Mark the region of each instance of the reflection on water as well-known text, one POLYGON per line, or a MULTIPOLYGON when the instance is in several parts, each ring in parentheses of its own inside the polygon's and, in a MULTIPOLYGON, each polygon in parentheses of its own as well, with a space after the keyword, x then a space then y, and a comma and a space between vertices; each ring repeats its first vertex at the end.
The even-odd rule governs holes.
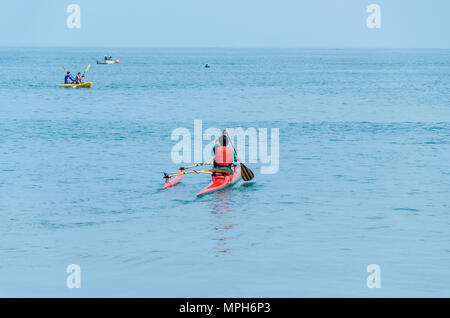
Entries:
POLYGON ((211 213, 215 218, 214 234, 212 239, 218 243, 215 249, 218 253, 227 253, 231 251, 231 247, 230 244, 233 239, 239 238, 242 234, 234 235, 232 234, 233 230, 239 225, 236 222, 236 210, 233 210, 233 207, 230 202, 231 196, 230 189, 214 193, 214 200, 212 200, 210 209, 211 213))

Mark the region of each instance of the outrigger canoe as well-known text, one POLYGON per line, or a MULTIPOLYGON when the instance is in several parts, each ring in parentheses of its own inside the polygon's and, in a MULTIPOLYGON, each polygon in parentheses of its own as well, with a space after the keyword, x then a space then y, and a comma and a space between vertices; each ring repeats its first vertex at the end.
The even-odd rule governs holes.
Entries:
POLYGON ((228 176, 212 175, 212 182, 204 189, 197 194, 197 196, 201 196, 209 193, 221 190, 233 185, 241 179, 241 168, 239 167, 234 167, 234 171, 233 174, 228 176))
MULTIPOLYGON (((184 170, 202 166, 213 165, 213 162, 207 163, 201 163, 187 167, 181 167, 179 172, 164 173, 165 183, 162 189, 167 189, 174 186, 180 182, 185 174, 198 174, 202 173, 211 175, 212 181, 209 185, 197 194, 197 196, 201 196, 210 193, 224 189, 233 185, 238 182, 241 178, 245 181, 251 181, 254 177, 253 172, 243 164, 238 155, 230 137, 229 138, 227 130, 224 130, 222 136, 227 136, 233 149, 239 163, 240 163, 240 167, 234 165, 233 175, 228 175, 229 171, 228 169, 214 168, 212 169, 187 171, 184 170)), ((224 145, 226 142, 224 138, 224 145)))
POLYGON ((71 83, 65 84, 59 84, 59 86, 64 87, 81 88, 87 88, 91 87, 93 83, 91 82, 84 82, 86 83, 78 84, 69 84, 71 83))

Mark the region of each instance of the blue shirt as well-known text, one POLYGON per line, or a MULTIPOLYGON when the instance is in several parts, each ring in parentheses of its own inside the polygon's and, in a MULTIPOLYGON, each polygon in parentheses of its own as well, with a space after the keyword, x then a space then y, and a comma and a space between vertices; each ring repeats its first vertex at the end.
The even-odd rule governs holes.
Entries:
POLYGON ((65 84, 74 82, 76 80, 74 79, 69 75, 66 75, 65 78, 65 84), (71 82, 68 81, 70 78, 71 82))

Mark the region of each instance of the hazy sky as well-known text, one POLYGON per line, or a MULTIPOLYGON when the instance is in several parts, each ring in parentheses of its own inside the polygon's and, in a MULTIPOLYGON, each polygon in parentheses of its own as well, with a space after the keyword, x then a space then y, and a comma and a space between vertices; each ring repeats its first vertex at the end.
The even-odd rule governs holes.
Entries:
POLYGON ((109 0, 14 0, 2 2, 0 9, 0 46, 152 46, 175 47, 378 47, 450 48, 450 0, 442 0, 257 0, 109 0), (372 2, 381 6, 381 29, 369 29, 366 25, 366 20, 369 15, 365 10, 372 2), (69 15, 66 11, 68 5, 73 3, 81 6, 81 29, 69 29, 65 23, 69 15))

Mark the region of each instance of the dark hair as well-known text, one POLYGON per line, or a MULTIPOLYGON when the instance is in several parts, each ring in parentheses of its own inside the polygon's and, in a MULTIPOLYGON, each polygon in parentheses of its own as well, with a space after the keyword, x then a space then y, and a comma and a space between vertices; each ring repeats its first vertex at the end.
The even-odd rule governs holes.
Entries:
POLYGON ((225 135, 223 135, 222 144, 225 148, 227 145, 227 136, 225 135))
POLYGON ((71 73, 69 72, 68 70, 67 75, 71 73))

